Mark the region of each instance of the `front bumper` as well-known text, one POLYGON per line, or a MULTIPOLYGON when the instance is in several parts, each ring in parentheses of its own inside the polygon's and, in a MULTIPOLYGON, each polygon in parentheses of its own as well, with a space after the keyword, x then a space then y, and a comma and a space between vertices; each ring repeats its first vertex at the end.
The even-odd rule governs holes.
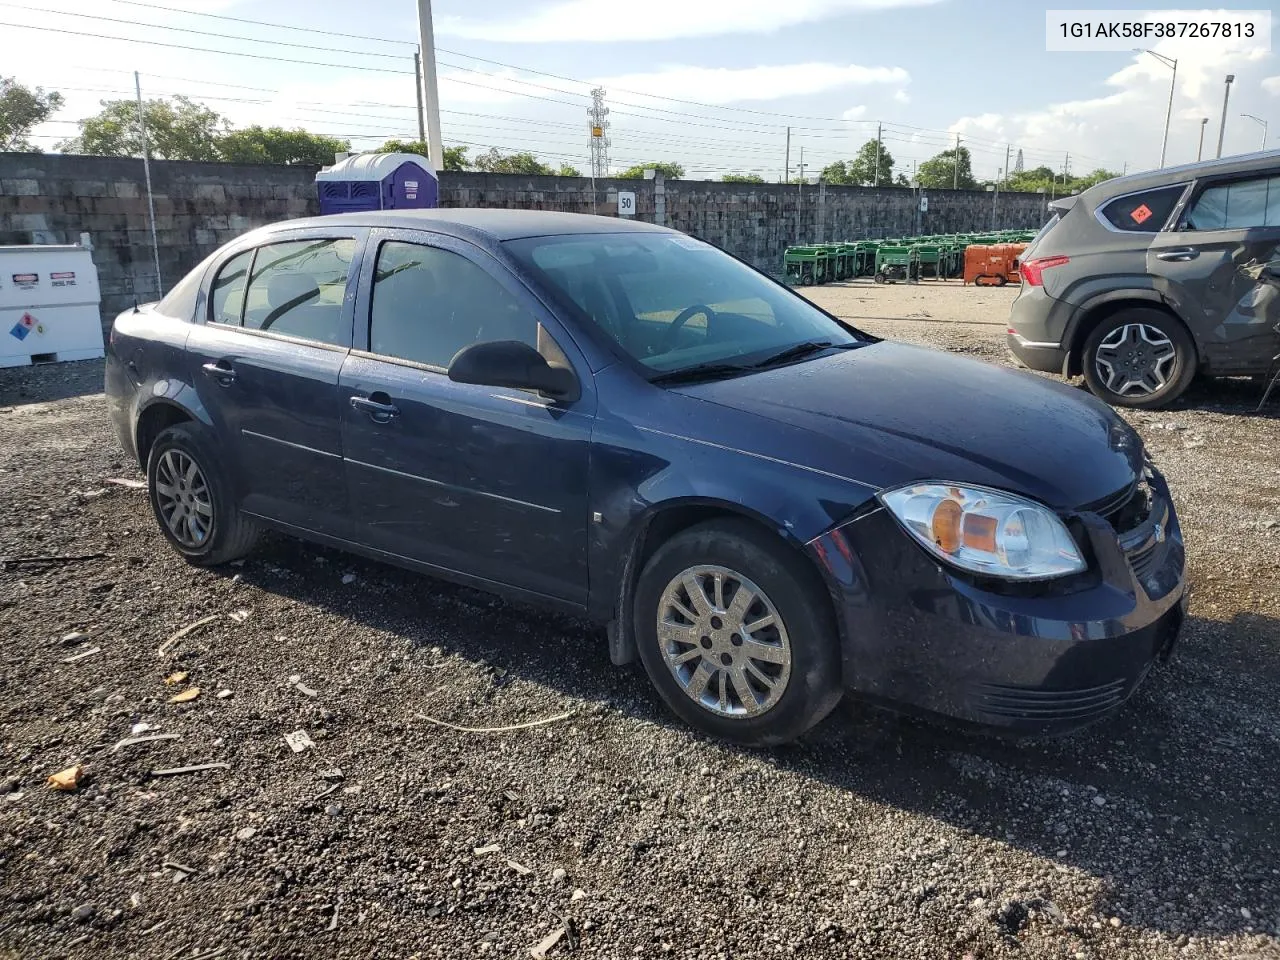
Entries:
POLYGON ((1157 481, 1164 500, 1145 528, 1121 538, 1101 515, 1083 512, 1072 519, 1091 556, 1090 571, 1068 581, 1020 585, 982 582, 944 566, 913 541, 882 506, 812 541, 809 546, 835 594, 841 623, 845 687, 855 694, 900 709, 940 714, 958 721, 1020 734, 1064 733, 1113 713, 1137 688, 1156 659, 1170 655, 1186 611, 1185 557, 1179 526, 1162 481, 1157 481))

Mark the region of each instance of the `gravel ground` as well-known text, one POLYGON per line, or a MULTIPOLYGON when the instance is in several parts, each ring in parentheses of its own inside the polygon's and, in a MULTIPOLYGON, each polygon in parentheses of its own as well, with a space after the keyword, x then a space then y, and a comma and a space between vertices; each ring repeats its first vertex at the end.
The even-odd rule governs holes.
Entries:
MULTIPOLYGON (((117 449, 107 424, 98 362, 0 372, 0 557, 104 554, 75 562, 4 564, 0 575, 0 957, 520 957, 560 930, 548 957, 1201 957, 1280 957, 1280 706, 1280 403, 1265 418, 1250 415, 1258 388, 1234 383, 1199 387, 1174 411, 1129 416, 1169 476, 1182 513, 1196 593, 1181 646, 1116 717, 1072 737, 1023 743, 975 738, 849 704, 792 748, 751 752, 704 739, 668 718, 639 669, 612 669, 601 634, 578 622, 282 538, 270 538, 244 565, 206 572, 186 566, 165 547, 140 491, 103 482, 139 474, 117 449), (77 762, 87 771, 77 792, 50 791, 44 778, 77 762), (432 724, 424 715, 470 728, 554 721, 503 733, 464 732, 432 724), (152 771, 212 762, 226 767, 166 777, 152 771), (295 754, 283 737, 305 729, 314 745, 295 754), (119 740, 159 734, 176 737, 118 747, 119 740), (157 652, 177 629, 209 621, 157 652), (169 702, 188 686, 201 691, 190 703, 169 702)), ((818 287, 811 296, 873 332, 1004 361, 1000 342, 1010 291, 927 285, 818 287)))

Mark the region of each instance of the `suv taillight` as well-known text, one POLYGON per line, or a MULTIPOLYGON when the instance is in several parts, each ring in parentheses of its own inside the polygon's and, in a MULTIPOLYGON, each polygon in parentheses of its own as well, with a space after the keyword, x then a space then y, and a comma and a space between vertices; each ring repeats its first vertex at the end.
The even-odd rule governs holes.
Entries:
POLYGON ((1028 260, 1020 264, 1019 269, 1021 278, 1030 286, 1043 286, 1042 274, 1045 269, 1070 263, 1070 257, 1059 255, 1028 260))

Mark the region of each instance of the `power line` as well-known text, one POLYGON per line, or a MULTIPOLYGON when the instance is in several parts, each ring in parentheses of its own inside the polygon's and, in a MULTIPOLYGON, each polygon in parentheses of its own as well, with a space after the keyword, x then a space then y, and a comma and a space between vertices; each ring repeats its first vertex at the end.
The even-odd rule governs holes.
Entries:
POLYGON ((345 48, 319 47, 311 44, 297 43, 213 32, 161 24, 145 23, 98 15, 56 10, 52 9, 0 1, 0 7, 14 8, 32 12, 38 12, 153 29, 157 29, 209 37, 311 50, 322 52, 331 52, 390 59, 403 60, 405 55, 361 51, 345 48))
POLYGON ((0 22, 1 26, 91 38, 97 40, 110 40, 240 57, 276 62, 325 67, 338 69, 404 75, 413 75, 413 71, 394 70, 389 68, 383 68, 282 58, 272 55, 223 50, 127 37, 109 36, 62 28, 44 27, 6 22, 0 22))
POLYGON ((416 46, 415 42, 365 35, 282 24, 204 12, 187 10, 132 0, 111 0, 114 2, 139 7, 192 16, 199 16, 228 21, 315 34, 367 40, 386 43, 392 43, 416 46))

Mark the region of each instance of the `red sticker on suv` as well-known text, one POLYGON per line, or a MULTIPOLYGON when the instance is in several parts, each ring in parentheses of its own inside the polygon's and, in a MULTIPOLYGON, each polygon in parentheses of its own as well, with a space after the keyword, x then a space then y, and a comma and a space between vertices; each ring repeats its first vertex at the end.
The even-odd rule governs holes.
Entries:
POLYGON ((1141 225, 1154 214, 1146 204, 1142 204, 1133 210, 1130 216, 1137 224, 1141 225))

